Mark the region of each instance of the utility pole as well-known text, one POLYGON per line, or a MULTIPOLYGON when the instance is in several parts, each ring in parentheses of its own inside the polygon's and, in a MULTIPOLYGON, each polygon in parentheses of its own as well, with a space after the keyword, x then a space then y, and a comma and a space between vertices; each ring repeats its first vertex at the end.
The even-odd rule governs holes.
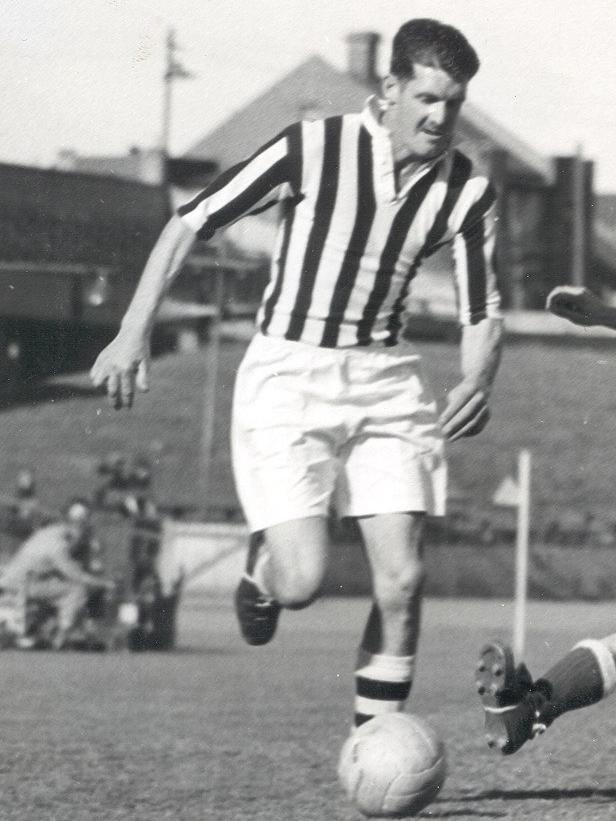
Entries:
POLYGON ((178 59, 177 54, 179 48, 176 41, 174 29, 169 29, 166 40, 166 66, 163 78, 164 84, 162 129, 160 149, 163 157, 168 157, 170 140, 172 105, 172 86, 175 79, 191 79, 195 75, 186 70, 178 59))

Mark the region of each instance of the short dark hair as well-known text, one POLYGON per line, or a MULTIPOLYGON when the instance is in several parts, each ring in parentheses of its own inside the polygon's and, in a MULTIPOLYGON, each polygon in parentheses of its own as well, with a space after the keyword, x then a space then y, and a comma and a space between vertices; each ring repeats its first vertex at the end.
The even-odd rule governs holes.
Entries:
POLYGON ((402 25, 394 37, 390 68, 391 74, 401 79, 409 79, 414 76, 413 63, 443 69, 457 82, 467 82, 477 73, 480 64, 476 52, 461 32, 453 27, 429 18, 412 19, 402 25))

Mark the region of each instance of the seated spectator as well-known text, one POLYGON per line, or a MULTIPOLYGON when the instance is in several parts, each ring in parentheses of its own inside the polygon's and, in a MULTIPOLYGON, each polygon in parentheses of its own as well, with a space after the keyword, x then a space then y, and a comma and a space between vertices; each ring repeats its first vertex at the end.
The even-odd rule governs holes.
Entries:
MULTIPOLYGON (((0 574, 0 594, 28 604, 34 601, 54 609, 57 615, 57 630, 53 639, 53 648, 58 649, 65 645, 71 632, 84 612, 89 594, 94 590, 114 589, 114 583, 85 569, 89 562, 89 546, 92 535, 90 502, 81 498, 73 498, 63 512, 62 520, 39 529, 25 541, 0 574)), ((22 635, 18 637, 26 647, 30 637, 29 625, 25 623, 22 635)))

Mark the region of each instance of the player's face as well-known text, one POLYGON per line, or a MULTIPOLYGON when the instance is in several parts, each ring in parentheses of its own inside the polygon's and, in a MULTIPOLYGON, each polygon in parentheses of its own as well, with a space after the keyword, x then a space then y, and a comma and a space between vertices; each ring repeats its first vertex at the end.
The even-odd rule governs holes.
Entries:
POLYGON ((443 152, 450 144, 461 107, 466 95, 466 83, 456 81, 444 70, 414 63, 414 77, 404 80, 390 75, 384 82, 384 91, 388 106, 386 123, 391 132, 397 159, 407 158, 428 161, 443 152))

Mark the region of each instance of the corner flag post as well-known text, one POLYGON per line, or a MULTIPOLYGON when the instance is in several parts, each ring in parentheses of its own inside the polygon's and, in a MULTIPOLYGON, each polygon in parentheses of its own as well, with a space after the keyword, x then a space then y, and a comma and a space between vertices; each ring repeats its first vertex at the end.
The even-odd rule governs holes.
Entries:
POLYGON ((518 482, 519 492, 517 516, 516 550, 515 567, 515 592, 513 638, 513 648, 516 660, 520 663, 523 659, 525 648, 526 614, 526 606, 528 582, 528 570, 530 507, 531 453, 527 450, 523 450, 519 453, 518 464, 518 482))

